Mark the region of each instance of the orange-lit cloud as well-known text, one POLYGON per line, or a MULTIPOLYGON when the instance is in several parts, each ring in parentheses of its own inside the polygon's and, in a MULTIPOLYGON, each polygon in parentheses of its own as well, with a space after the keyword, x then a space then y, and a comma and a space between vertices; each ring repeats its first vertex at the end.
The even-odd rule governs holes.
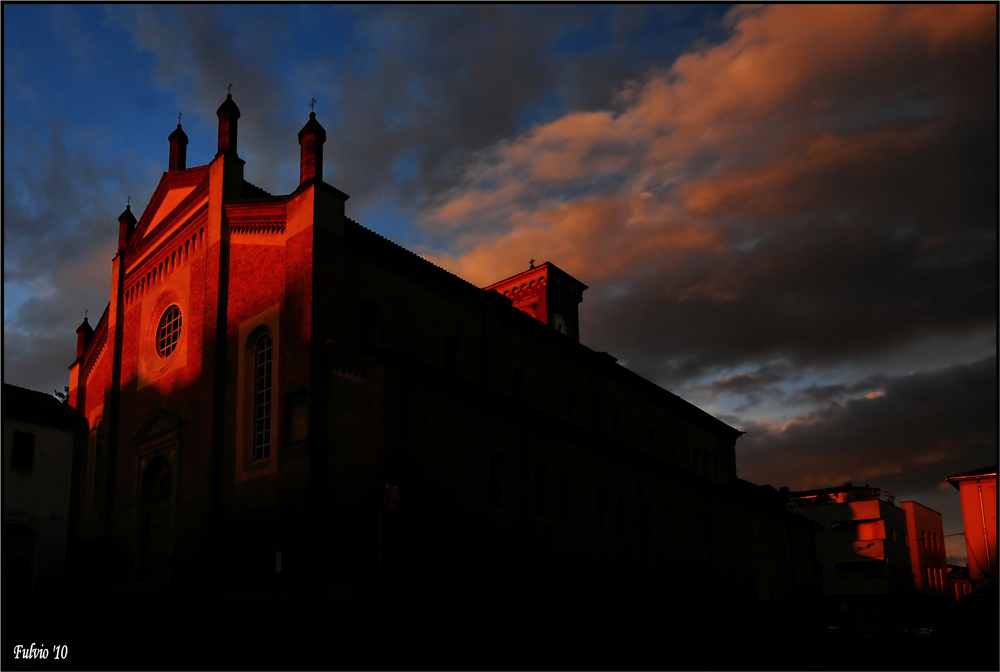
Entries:
MULTIPOLYGON (((530 257, 550 259, 589 281, 619 277, 693 248, 717 261, 736 246, 776 226, 775 220, 854 196, 848 192, 859 178, 878 182, 887 168, 885 157, 915 157, 930 150, 947 126, 946 114, 969 92, 948 90, 947 71, 968 52, 994 39, 995 7, 823 6, 782 5, 763 8, 738 8, 732 11, 733 36, 722 44, 680 57, 671 67, 640 84, 624 84, 616 103, 622 109, 573 113, 489 149, 467 170, 465 180, 421 214, 424 225, 433 230, 475 232, 454 238, 451 255, 433 254, 433 260, 482 285, 508 274, 530 257)), ((702 279, 678 290, 677 296, 700 295, 723 301, 739 296, 739 280, 702 279)))
POLYGON ((962 461, 987 464, 995 452, 996 402, 996 356, 974 363, 886 380, 886 392, 877 392, 843 403, 835 403, 780 423, 764 421, 748 425, 740 446, 740 476, 757 481, 768 481, 798 489, 835 486, 846 481, 879 483, 890 490, 905 474, 911 481, 925 479, 922 486, 934 490, 962 461))

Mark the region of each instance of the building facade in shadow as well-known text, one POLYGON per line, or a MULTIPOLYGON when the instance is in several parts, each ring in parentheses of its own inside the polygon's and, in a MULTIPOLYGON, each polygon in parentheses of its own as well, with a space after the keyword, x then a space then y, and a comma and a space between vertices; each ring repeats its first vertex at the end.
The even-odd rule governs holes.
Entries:
POLYGON ((3 383, 3 584, 5 597, 27 597, 35 593, 52 593, 63 589, 67 573, 67 545, 73 521, 70 516, 74 453, 86 451, 87 426, 80 414, 51 395, 3 383))
POLYGON ((583 601, 679 599, 707 612, 747 605, 768 610, 810 604, 819 591, 812 525, 737 478, 735 452, 739 431, 582 344, 577 312, 587 286, 552 263, 541 263, 485 289, 471 285, 345 216, 347 195, 322 181, 324 130, 313 113, 300 132, 300 184, 290 195, 271 195, 246 181, 237 149, 239 110, 230 95, 219 109, 218 153, 207 166, 186 167, 187 139, 180 125, 169 137, 169 165, 143 214, 121 213, 109 306, 95 328, 82 324, 70 381, 70 401, 89 421, 90 442, 78 461, 83 485, 73 496, 78 512, 76 574, 90 584, 133 589, 199 584, 237 600, 280 595, 355 604, 385 594, 435 599, 539 599, 554 595, 583 601))

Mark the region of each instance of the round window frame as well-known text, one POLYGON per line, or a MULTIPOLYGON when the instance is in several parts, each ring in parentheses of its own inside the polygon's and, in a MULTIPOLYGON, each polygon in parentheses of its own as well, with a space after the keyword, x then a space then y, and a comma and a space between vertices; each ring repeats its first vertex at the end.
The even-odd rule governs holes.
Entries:
POLYGON ((154 351, 159 359, 166 360, 174 356, 178 351, 181 339, 183 328, 183 312, 177 303, 172 302, 162 312, 153 333, 154 351), (161 345, 161 330, 164 326, 164 321, 166 320, 172 309, 176 309, 178 325, 176 331, 177 336, 170 345, 170 349, 165 354, 161 345))

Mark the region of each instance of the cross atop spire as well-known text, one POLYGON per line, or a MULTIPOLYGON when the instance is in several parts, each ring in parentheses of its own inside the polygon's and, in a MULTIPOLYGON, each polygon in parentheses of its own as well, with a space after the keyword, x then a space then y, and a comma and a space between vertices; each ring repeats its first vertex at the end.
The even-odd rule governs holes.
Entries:
POLYGON ((311 99, 310 106, 311 113, 312 112, 314 111, 314 107, 317 101, 315 97, 314 97, 311 99))
POLYGON ((182 112, 179 112, 178 117, 178 124, 179 126, 181 122, 182 112))
POLYGON ((529 262, 529 270, 532 269, 534 269, 535 266, 534 265, 535 259, 531 258, 529 262))
POLYGON ((227 92, 230 96, 231 94, 231 89, 233 85, 233 84, 231 81, 228 85, 227 90, 227 92))

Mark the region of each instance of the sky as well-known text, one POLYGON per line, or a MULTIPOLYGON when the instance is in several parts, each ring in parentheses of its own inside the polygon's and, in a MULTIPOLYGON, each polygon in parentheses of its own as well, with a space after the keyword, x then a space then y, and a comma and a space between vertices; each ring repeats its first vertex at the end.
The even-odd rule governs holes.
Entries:
POLYGON ((239 148, 248 180, 272 193, 290 193, 298 184, 298 131, 308 118, 310 99, 326 132, 324 180, 350 195, 348 216, 482 287, 527 268, 529 259, 553 262, 589 286, 580 309, 581 341, 747 433, 736 444, 739 477, 794 489, 870 484, 943 513, 950 562, 966 560, 959 500, 946 475, 997 463, 997 21, 995 5, 695 5, 3 5, 3 12, 3 381, 39 390, 63 389, 85 310, 95 323, 108 301, 118 217, 128 199, 140 215, 167 165, 169 135, 180 118, 189 139, 188 167, 210 162, 216 148, 217 110, 229 86, 241 110, 239 148))

